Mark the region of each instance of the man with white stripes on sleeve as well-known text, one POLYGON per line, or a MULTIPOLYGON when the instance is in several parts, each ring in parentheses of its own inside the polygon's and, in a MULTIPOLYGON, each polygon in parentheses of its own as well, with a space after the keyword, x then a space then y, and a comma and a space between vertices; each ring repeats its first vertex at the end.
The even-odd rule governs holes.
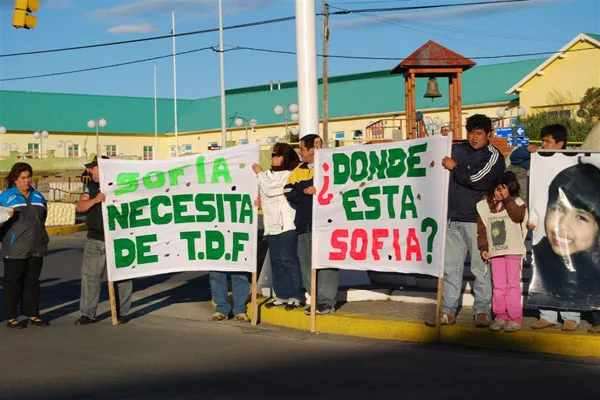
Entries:
MULTIPOLYGON (((474 309, 476 327, 488 327, 491 321, 490 314, 492 291, 491 272, 481 257, 477 244, 477 218, 476 203, 484 197, 486 192, 505 170, 504 156, 489 142, 493 132, 491 119, 485 115, 477 114, 468 118, 466 124, 468 142, 457 143, 453 145, 451 157, 445 157, 442 161, 443 167, 450 171, 448 207, 448 221, 445 254, 443 303, 441 321, 442 325, 455 324, 456 314, 462 289, 464 265, 468 252, 471 260, 471 270, 475 278, 473 288, 475 298, 474 309)), ((435 326, 435 321, 427 321, 426 324, 435 326)))

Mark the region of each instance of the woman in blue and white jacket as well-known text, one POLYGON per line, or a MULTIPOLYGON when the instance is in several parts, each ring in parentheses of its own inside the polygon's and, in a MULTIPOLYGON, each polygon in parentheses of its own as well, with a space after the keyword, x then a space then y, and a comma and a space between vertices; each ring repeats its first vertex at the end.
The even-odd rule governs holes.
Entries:
POLYGON ((258 164, 253 164, 253 169, 257 174, 260 192, 260 202, 263 212, 264 234, 268 243, 273 282, 276 297, 265 305, 266 308, 284 306, 287 311, 305 306, 300 267, 297 251, 298 240, 294 222, 295 211, 289 204, 284 194, 283 189, 291 172, 300 162, 299 157, 295 151, 289 144, 277 143, 273 148, 271 156, 272 164, 271 169, 264 172, 258 164))
POLYGON ((50 325, 39 317, 39 307, 40 286, 39 281, 44 256, 46 255, 49 238, 45 228, 45 223, 47 215, 47 205, 44 196, 32 187, 32 167, 26 163, 19 162, 14 164, 6 179, 6 190, 0 194, 0 206, 12 208, 13 214, 0 228, 0 237, 2 241, 2 255, 4 263, 4 278, 3 299, 5 315, 8 322, 6 327, 18 329, 26 327, 24 323, 18 321, 18 306, 21 301, 21 310, 23 314, 29 317, 29 324, 44 327, 50 325))

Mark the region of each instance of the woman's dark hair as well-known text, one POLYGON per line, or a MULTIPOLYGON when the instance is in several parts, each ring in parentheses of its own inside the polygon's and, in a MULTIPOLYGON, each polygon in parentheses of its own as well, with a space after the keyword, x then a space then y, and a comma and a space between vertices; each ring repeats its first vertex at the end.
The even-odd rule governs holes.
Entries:
POLYGON ((515 174, 511 171, 505 171, 491 186, 488 190, 487 196, 490 198, 494 198, 494 193, 496 189, 499 185, 506 185, 509 194, 512 198, 519 196, 520 192, 520 186, 517 178, 515 174))
POLYGON ((585 210, 593 215, 597 223, 600 225, 600 169, 591 164, 585 163, 581 163, 565 169, 558 173, 549 186, 548 197, 548 206, 558 200, 561 192, 566 196, 570 204, 574 207, 585 210))
POLYGON ((290 171, 294 169, 300 162, 299 156, 293 148, 293 147, 286 143, 276 143, 273 148, 273 153, 283 157, 283 162, 281 166, 272 166, 272 171, 282 171, 286 170, 290 171))
POLYGON ((33 175, 32 168, 28 163, 18 162, 13 165, 9 173, 6 177, 6 188, 12 188, 15 184, 15 182, 21 174, 23 172, 28 171, 31 177, 33 175))

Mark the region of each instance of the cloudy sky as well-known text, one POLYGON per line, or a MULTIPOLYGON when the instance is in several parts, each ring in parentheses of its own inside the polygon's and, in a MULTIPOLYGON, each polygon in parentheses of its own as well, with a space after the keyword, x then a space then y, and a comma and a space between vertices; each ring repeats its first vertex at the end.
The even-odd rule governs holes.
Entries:
MULTIPOLYGON (((514 54, 556 51, 580 32, 600 33, 600 0, 533 0, 516 3, 488 4, 400 11, 383 11, 331 16, 329 54, 337 55, 404 58, 428 40, 434 40, 481 64, 510 61, 505 58, 492 59, 479 58, 514 54)), ((218 0, 43 0, 38 13, 38 25, 34 30, 14 29, 11 25, 13 0, 0 0, 0 55, 169 35, 171 28, 171 12, 175 11, 177 33, 205 30, 218 27, 218 0)), ((224 40, 228 51, 225 55, 227 88, 266 84, 270 81, 292 81, 296 79, 296 61, 294 56, 238 49, 242 47, 289 51, 295 51, 295 21, 225 31, 224 40)), ((158 70, 158 92, 160 97, 173 97, 172 58, 158 60, 106 69, 41 78, 0 82, 0 89, 135 96, 153 96, 153 66, 158 70)), ((0 58, 0 80, 71 71, 170 55, 173 41, 167 39, 65 52, 0 58)), ((192 52, 177 57, 178 94, 180 98, 198 98, 219 95, 219 55, 209 48, 218 46, 218 32, 177 37, 177 52, 192 52)), ((291 16, 295 13, 294 0, 224 0, 224 26, 291 16)), ((330 12, 354 9, 400 7, 462 3, 456 0, 375 0, 331 0, 330 12)), ((392 60, 364 60, 330 59, 329 74, 334 75, 390 69, 399 62, 392 60)), ((320 53, 322 18, 317 16, 317 40, 320 53)))

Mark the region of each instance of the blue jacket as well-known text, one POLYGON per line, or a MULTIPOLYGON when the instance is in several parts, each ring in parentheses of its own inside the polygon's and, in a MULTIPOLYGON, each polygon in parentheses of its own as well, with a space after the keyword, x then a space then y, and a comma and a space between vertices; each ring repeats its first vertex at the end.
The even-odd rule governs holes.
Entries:
POLYGON ((517 166, 529 171, 530 167, 531 153, 529 153, 526 146, 523 147, 518 147, 511 153, 509 157, 511 165, 517 166))
POLYGON ((477 218, 476 204, 485 197, 486 192, 505 170, 504 158, 498 149, 490 144, 484 148, 475 150, 469 143, 455 143, 452 148, 452 158, 457 164, 450 175, 450 180, 448 202, 448 219, 452 221, 468 222, 477 223, 477 218))
POLYGON ((2 242, 2 253, 3 257, 16 259, 25 259, 33 256, 38 257, 42 257, 46 255, 49 238, 45 229, 45 223, 47 215, 47 204, 45 199, 41 193, 31 187, 28 200, 17 188, 13 186, 0 194, 0 205, 14 209, 14 215, 0 227, 0 239, 2 242))

